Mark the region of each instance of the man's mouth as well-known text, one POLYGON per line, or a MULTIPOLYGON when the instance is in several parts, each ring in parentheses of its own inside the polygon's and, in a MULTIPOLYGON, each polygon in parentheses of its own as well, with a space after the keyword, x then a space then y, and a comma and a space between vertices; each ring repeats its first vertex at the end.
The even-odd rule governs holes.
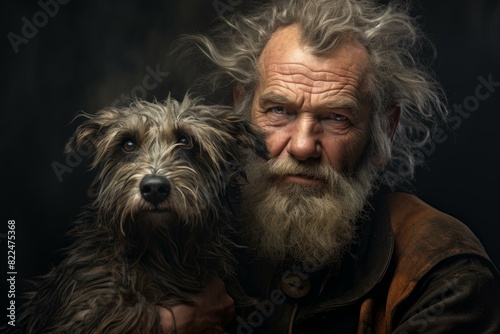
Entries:
POLYGON ((320 188, 324 186, 325 185, 325 181, 321 179, 311 177, 311 176, 304 174, 286 174, 278 177, 277 182, 279 184, 296 184, 311 187, 316 187, 320 188))

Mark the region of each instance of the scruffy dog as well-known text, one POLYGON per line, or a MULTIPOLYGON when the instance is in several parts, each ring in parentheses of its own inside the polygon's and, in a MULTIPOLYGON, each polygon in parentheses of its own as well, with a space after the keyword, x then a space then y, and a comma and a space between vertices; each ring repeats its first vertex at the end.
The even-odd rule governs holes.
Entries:
POLYGON ((202 106, 186 97, 181 104, 170 97, 163 103, 134 102, 130 107, 122 109, 109 108, 100 111, 95 115, 84 115, 87 119, 76 131, 65 148, 68 152, 86 147, 92 151, 92 167, 99 171, 92 187, 96 189, 94 202, 84 209, 70 235, 76 239, 61 264, 35 282, 34 292, 30 293, 25 312, 18 322, 26 333, 155 333, 158 324, 157 305, 170 307, 180 301, 189 302, 188 293, 199 291, 204 277, 209 274, 230 275, 233 265, 226 232, 234 218, 233 211, 239 199, 239 185, 244 176, 240 167, 248 148, 264 158, 267 152, 263 138, 250 124, 224 107, 202 106))

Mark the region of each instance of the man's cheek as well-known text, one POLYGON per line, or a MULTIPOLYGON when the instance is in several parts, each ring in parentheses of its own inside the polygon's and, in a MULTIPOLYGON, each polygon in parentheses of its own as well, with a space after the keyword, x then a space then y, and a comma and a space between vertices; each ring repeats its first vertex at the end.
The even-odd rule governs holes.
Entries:
POLYGON ((285 131, 277 130, 276 129, 272 130, 269 129, 264 131, 267 146, 269 153, 269 158, 275 158, 286 153, 286 147, 289 140, 289 137, 285 131))

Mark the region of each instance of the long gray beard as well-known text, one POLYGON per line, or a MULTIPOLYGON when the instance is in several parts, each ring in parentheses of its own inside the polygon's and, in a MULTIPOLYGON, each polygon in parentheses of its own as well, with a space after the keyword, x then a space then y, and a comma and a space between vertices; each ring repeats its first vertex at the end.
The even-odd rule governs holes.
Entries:
POLYGON ((288 261, 313 263, 319 267, 334 266, 339 264, 345 252, 356 239, 356 221, 363 213, 363 209, 372 191, 377 174, 376 168, 366 161, 359 166, 353 176, 347 176, 330 167, 318 163, 312 164, 298 162, 292 158, 276 158, 266 161, 257 158, 248 163, 246 169, 249 185, 244 188, 245 201, 243 208, 243 220, 240 230, 244 239, 252 252, 258 257, 274 263, 288 261), (296 184, 276 184, 276 179, 285 174, 302 174, 327 181, 326 186, 320 189, 296 184))

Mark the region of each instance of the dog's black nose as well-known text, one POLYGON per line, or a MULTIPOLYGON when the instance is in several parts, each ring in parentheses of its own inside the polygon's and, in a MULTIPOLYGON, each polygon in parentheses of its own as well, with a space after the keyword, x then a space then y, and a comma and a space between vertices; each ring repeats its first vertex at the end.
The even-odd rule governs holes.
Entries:
POLYGON ((140 191, 144 199, 149 202, 153 204, 158 204, 163 201, 169 196, 171 188, 169 181, 165 177, 157 175, 146 175, 140 183, 140 191))

